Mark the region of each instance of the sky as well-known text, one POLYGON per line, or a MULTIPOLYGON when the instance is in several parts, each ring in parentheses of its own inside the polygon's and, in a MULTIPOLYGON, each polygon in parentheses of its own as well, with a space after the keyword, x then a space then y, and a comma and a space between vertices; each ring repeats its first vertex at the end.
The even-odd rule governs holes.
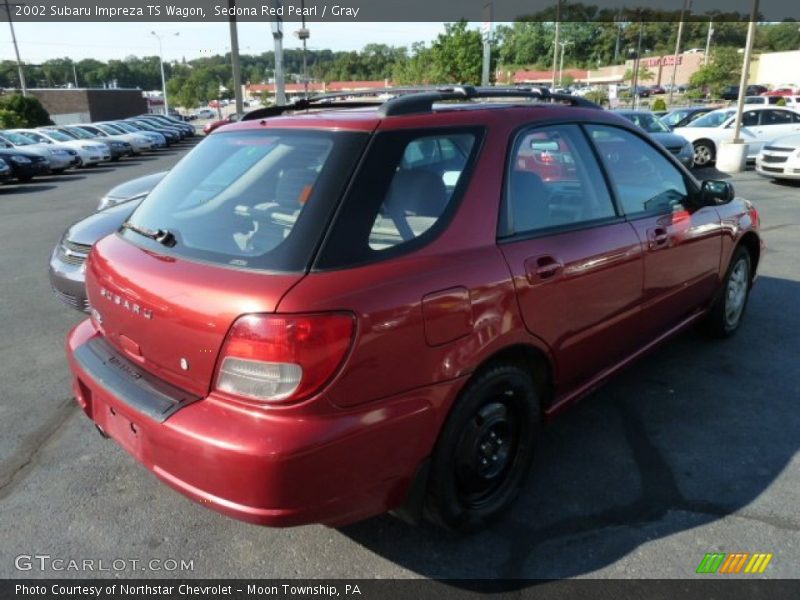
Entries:
MULTIPOLYGON (((62 23, 14 23, 21 58, 24 62, 36 64, 51 58, 69 57, 73 59, 94 58, 99 60, 122 59, 130 55, 158 55, 158 40, 149 32, 154 31, 163 37, 164 60, 168 61, 197 58, 204 55, 223 54, 230 48, 229 27, 228 22, 196 23, 73 23, 68 26, 62 23)), ((307 45, 309 49, 358 50, 368 43, 381 43, 397 46, 408 46, 417 41, 429 42, 445 29, 442 23, 419 22, 409 23, 309 23, 311 35, 307 45)), ((255 54, 274 49, 269 22, 259 23, 238 23, 240 54, 255 54)), ((0 22, 0 57, 11 60, 14 56, 10 32, 5 23, 0 22)), ((299 27, 299 23, 286 22, 284 26, 284 48, 300 48, 301 44, 292 32, 299 27)))

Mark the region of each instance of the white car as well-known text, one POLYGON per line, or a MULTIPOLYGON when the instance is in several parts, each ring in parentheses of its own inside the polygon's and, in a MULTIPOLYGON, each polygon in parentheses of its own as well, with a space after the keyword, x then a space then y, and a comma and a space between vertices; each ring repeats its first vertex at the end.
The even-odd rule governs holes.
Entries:
POLYGON ((43 129, 33 129, 15 130, 18 132, 40 143, 66 147, 77 153, 77 159, 74 166, 85 166, 101 162, 103 155, 98 151, 101 149, 94 148, 95 144, 89 143, 79 140, 70 137, 60 131, 42 128, 43 129))
MULTIPOLYGON (((800 132, 800 113, 790 108, 769 106, 748 106, 742 115, 741 137, 747 145, 747 159, 754 160, 761 149, 767 142, 778 137, 800 132)), ((699 167, 708 166, 715 161, 717 149, 720 143, 733 140, 735 112, 735 108, 724 108, 707 113, 684 127, 677 128, 672 132, 688 139, 694 146, 694 166, 699 167)))
POLYGON ((106 134, 123 140, 131 144, 134 154, 138 154, 144 151, 155 149, 155 141, 144 135, 125 130, 113 123, 100 122, 92 125, 106 134))
POLYGON ((747 105, 777 105, 782 99, 785 107, 786 106, 796 110, 799 105, 800 107, 800 96, 746 96, 744 102, 747 105))
POLYGON ((44 128, 51 129, 61 132, 78 140, 84 143, 83 147, 91 153, 91 158, 92 162, 85 164, 94 164, 111 160, 111 152, 109 146, 103 142, 94 135, 74 125, 67 126, 52 126, 44 128))
POLYGON ((97 142, 105 142, 109 140, 117 140, 129 143, 132 147, 135 155, 144 150, 149 150, 151 146, 148 141, 136 136, 124 133, 120 134, 116 133, 109 133, 95 124, 84 124, 82 123, 72 126, 76 129, 80 129, 92 135, 97 142))
POLYGON ((217 118, 218 114, 217 111, 206 108, 198 109, 195 113, 199 119, 212 119, 217 118))
POLYGON ((60 173, 73 166, 74 166, 74 155, 64 148, 52 148, 47 144, 39 143, 32 139, 22 134, 5 130, 0 132, 0 139, 13 147, 42 156, 49 161, 51 173, 60 173))
POLYGON ((776 138, 763 147, 756 158, 756 172, 765 177, 778 180, 800 180, 800 134, 776 138))

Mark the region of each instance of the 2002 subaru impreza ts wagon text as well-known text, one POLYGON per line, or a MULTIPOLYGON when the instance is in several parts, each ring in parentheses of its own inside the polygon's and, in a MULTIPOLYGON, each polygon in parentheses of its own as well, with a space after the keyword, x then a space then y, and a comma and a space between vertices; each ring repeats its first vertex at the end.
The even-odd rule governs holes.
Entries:
POLYGON ((284 526, 315 522, 338 526, 390 510, 460 531, 479 528, 512 503, 530 466, 541 423, 658 343, 696 322, 721 338, 738 329, 761 254, 757 211, 725 182, 699 182, 654 141, 626 121, 577 98, 564 103, 532 101, 539 92, 468 88, 399 95, 377 107, 310 104, 315 110, 260 111, 207 137, 162 180, 116 233, 96 243, 85 272, 92 316, 71 330, 67 346, 76 400, 101 430, 173 488, 217 511, 257 524, 284 526))

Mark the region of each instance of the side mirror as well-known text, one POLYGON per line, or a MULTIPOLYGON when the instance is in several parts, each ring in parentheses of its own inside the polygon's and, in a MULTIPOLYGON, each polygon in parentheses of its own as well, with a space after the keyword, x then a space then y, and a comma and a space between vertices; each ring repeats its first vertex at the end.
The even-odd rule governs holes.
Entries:
POLYGON ((701 185, 701 196, 704 204, 711 205, 721 205, 730 202, 735 196, 735 191, 733 185, 729 182, 717 180, 704 180, 701 185))

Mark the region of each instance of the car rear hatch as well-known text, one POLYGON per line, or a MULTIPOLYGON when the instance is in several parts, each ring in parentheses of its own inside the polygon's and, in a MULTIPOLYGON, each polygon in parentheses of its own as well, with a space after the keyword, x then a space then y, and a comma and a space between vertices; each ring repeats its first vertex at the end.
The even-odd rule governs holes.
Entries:
POLYGON ((144 370, 184 390, 200 396, 207 394, 212 386, 217 358, 231 326, 240 315, 274 312, 282 296, 304 276, 368 136, 354 132, 245 130, 211 136, 184 158, 147 197, 117 233, 96 243, 87 265, 87 289, 95 325, 113 347, 144 370))
POLYGON ((217 356, 232 323, 240 314, 273 312, 284 293, 302 278, 301 274, 255 274, 247 271, 223 268, 155 254, 134 245, 118 236, 113 235, 99 242, 92 253, 87 274, 87 288, 94 321, 109 343, 143 369, 174 385, 199 396, 207 394, 213 377, 217 356))

